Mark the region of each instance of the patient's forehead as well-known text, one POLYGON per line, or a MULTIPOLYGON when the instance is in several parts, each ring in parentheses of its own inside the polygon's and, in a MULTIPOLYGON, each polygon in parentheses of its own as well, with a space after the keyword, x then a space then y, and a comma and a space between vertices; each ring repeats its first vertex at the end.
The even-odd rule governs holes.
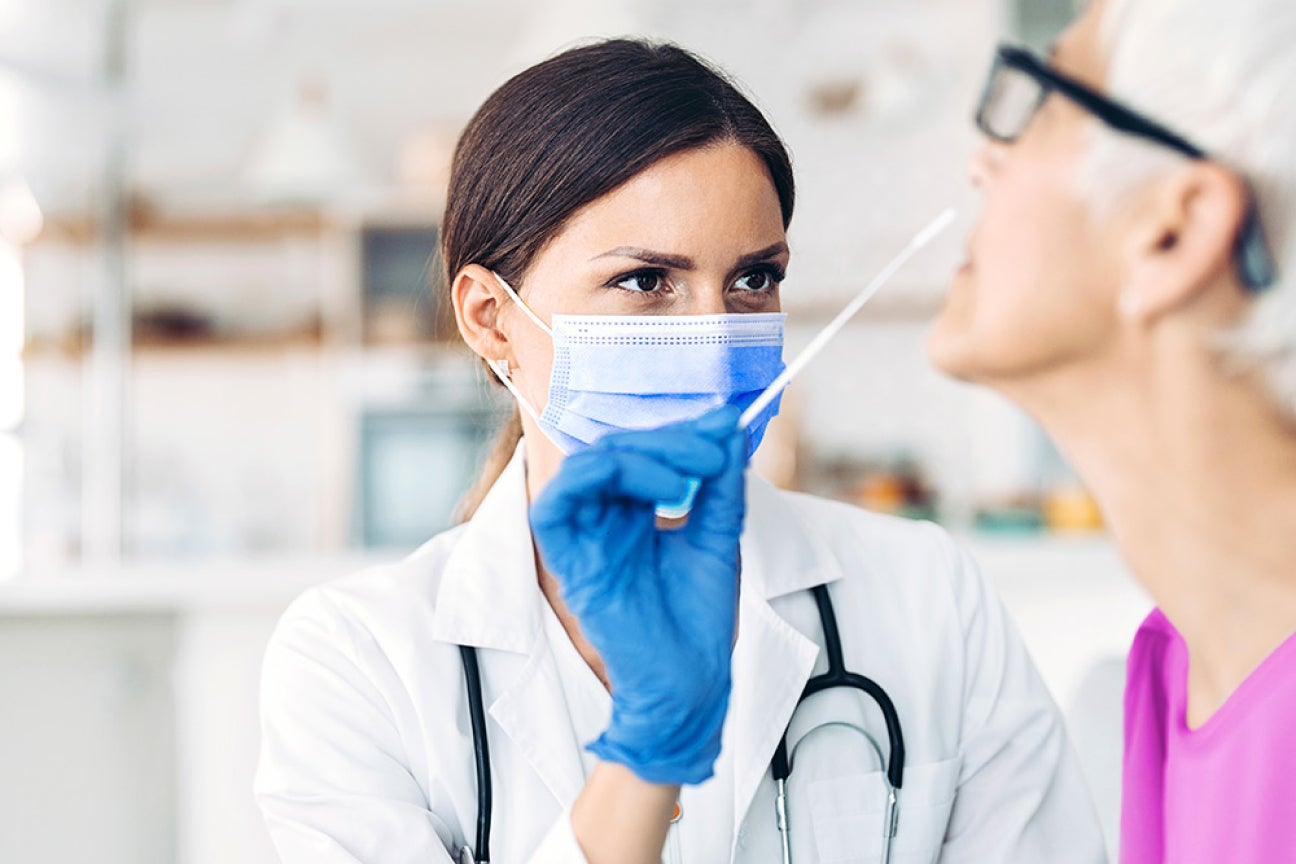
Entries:
POLYGON ((1050 63, 1058 70, 1100 91, 1106 90, 1106 59, 1102 50, 1102 22, 1109 0, 1093 0, 1061 35, 1050 50, 1050 63))

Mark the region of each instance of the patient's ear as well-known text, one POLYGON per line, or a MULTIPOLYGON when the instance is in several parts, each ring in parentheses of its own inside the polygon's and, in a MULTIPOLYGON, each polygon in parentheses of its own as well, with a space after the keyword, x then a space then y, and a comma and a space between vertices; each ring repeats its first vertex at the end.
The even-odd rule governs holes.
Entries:
POLYGON ((511 349, 507 337, 498 327, 499 310, 509 301, 491 271, 477 264, 469 264, 456 274, 450 289, 458 328, 467 345, 482 358, 490 360, 511 360, 511 349))
POLYGON ((1210 290, 1241 291, 1241 284, 1234 269, 1233 250, 1248 211, 1249 193, 1245 183, 1228 168, 1206 160, 1193 160, 1151 183, 1134 207, 1133 228, 1126 251, 1126 277, 1119 300, 1122 317, 1145 324, 1188 307, 1210 290))

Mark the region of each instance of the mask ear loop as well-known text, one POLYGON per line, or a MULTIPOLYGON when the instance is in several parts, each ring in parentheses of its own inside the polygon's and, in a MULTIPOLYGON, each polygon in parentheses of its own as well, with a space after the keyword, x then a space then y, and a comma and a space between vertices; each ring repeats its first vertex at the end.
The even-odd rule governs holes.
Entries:
POLYGON ((512 287, 497 273, 491 271, 493 276, 499 285, 532 322, 552 338, 553 334, 551 327, 544 322, 520 297, 512 287))
MULTIPOLYGON (((520 391, 511 379, 506 360, 486 359, 487 365, 499 380, 513 396, 522 408, 542 430, 539 413, 532 404, 520 391)), ((491 270, 493 276, 499 285, 528 318, 552 338, 552 331, 520 297, 516 292, 500 275, 491 270)), ((567 450, 560 444, 551 438, 552 443, 567 456, 567 450)))
MULTIPOLYGON (((486 359, 487 365, 499 380, 513 396, 522 408, 543 431, 540 421, 540 416, 532 404, 520 391, 512 381, 509 373, 507 361, 501 360, 486 359)), ((550 438, 550 440, 564 455, 568 455, 568 451, 558 442, 550 438)))

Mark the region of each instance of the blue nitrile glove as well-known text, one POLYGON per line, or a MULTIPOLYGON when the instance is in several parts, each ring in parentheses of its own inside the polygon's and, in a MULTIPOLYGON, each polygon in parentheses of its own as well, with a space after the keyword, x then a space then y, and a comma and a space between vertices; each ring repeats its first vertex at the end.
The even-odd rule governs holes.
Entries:
POLYGON ((730 667, 736 615, 739 545, 745 509, 746 432, 737 428, 738 410, 726 406, 693 421, 650 431, 616 433, 567 458, 531 508, 531 526, 542 559, 561 584, 564 599, 606 665, 614 702, 610 726, 588 748, 603 760, 624 764, 645 780, 658 783, 700 783, 712 775, 731 686, 730 667), (672 530, 658 530, 654 513, 657 502, 679 500, 689 477, 703 482, 685 526, 672 530))

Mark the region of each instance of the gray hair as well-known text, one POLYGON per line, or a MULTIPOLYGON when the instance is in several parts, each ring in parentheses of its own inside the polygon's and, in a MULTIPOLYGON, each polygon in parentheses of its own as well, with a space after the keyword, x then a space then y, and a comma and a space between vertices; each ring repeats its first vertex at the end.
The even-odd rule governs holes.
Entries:
MULTIPOLYGON (((1290 0, 1109 0, 1103 23, 1103 41, 1108 62, 1107 89, 1114 96, 1180 132, 1246 178, 1255 193, 1261 223, 1278 267, 1278 280, 1257 298, 1244 323, 1221 336, 1219 347, 1229 365, 1247 369, 1259 366, 1276 401, 1288 412, 1296 415, 1296 109, 1296 49, 1296 4, 1290 0)), ((1102 200, 1113 201, 1124 191, 1152 177, 1180 158, 1164 148, 1143 145, 1095 124, 1096 138, 1085 178, 1102 200)))

